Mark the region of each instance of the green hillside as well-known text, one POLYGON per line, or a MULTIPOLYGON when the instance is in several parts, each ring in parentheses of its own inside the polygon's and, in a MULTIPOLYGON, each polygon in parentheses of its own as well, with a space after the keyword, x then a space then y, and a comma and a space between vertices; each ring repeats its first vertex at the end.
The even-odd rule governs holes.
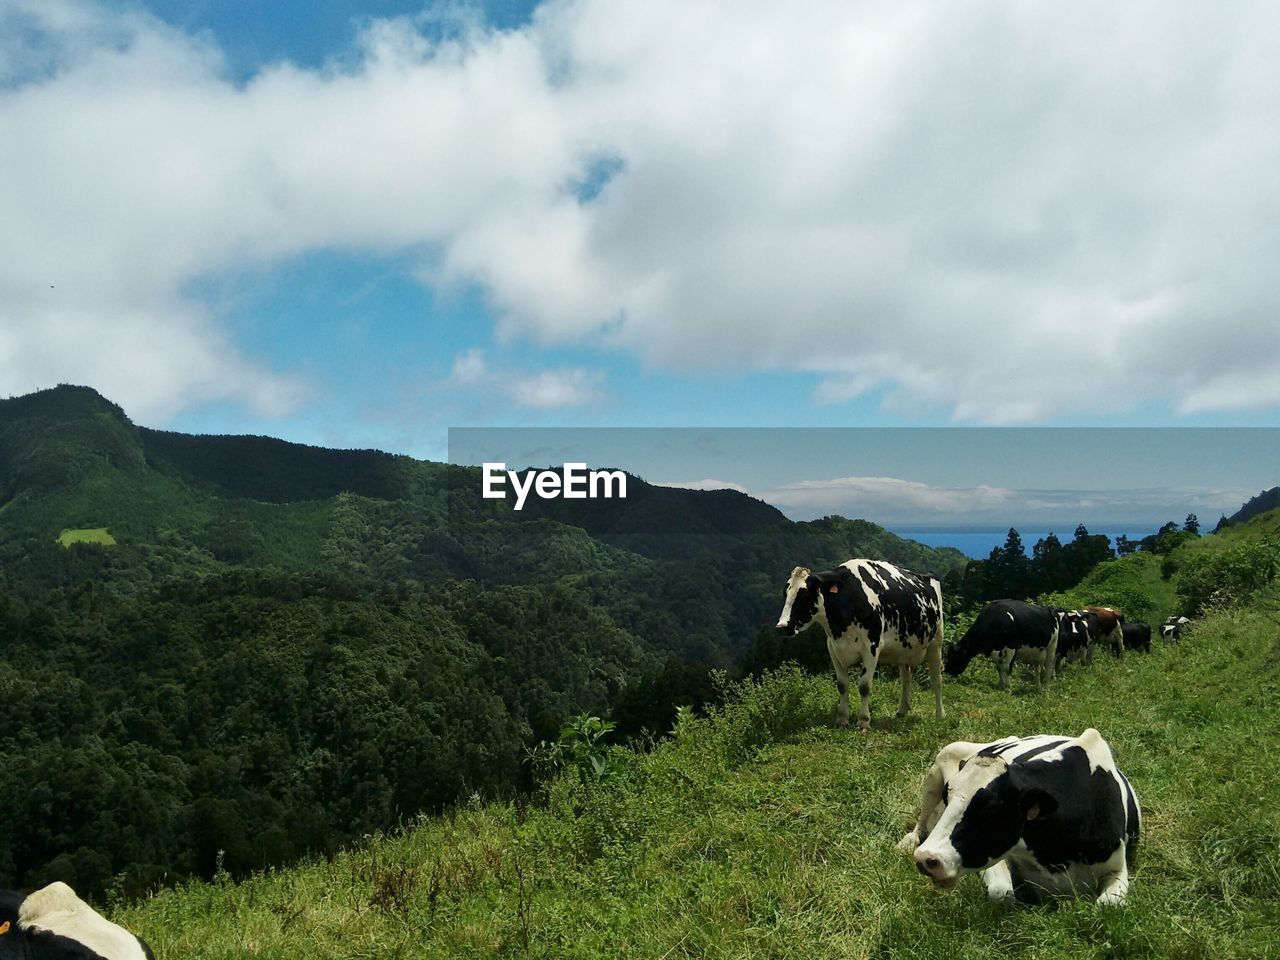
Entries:
MULTIPOLYGON (((1280 949, 1280 786, 1274 776, 1280 756, 1280 591, 1272 587, 1246 607, 1213 611, 1184 644, 1071 671, 1041 694, 1023 676, 1010 694, 994 690, 994 672, 978 669, 945 687, 950 716, 939 722, 920 707, 907 721, 880 721, 868 736, 829 727, 834 695, 829 680, 785 672, 737 690, 732 705, 710 719, 683 719, 676 738, 646 755, 619 751, 615 776, 599 782, 567 775, 553 783, 545 808, 473 803, 394 838, 376 838, 357 851, 236 884, 222 879, 169 892, 115 916, 148 938, 161 958, 585 957, 900 957, 904 958, 1073 957, 1263 958, 1280 949), (1102 731, 1140 796, 1145 828, 1128 906, 1104 910, 1085 900, 1009 909, 989 905, 976 877, 947 894, 933 890, 892 847, 914 815, 919 782, 935 751, 948 741, 1047 732, 1077 734, 1091 725, 1102 731)), ((880 684, 873 695, 874 714, 885 719, 895 706, 892 685, 880 684)))
POLYGON ((708 666, 733 670, 777 609, 782 582, 795 562, 831 565, 864 553, 943 575, 963 568, 962 555, 906 541, 865 520, 789 521, 770 506, 732 491, 702 492, 653 487, 634 477, 631 505, 576 517, 557 510, 519 512, 479 499, 479 471, 368 451, 325 450, 261 437, 199 437, 148 430, 89 388, 66 386, 0 402, 0 749, 0 795, 11 829, 0 832, 0 886, 33 886, 60 878, 90 897, 129 896, 192 876, 211 876, 219 860, 235 876, 341 847, 472 794, 505 797, 529 786, 523 753, 574 714, 645 701, 634 728, 661 726, 673 710, 670 663, 681 664, 684 680, 705 686, 708 666))

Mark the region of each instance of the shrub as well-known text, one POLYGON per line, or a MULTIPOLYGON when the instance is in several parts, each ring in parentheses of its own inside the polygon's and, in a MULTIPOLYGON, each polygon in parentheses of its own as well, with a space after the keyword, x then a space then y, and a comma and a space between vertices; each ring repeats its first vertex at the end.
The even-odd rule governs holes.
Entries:
POLYGON ((1280 572, 1280 540, 1264 540, 1241 544, 1224 551, 1190 557, 1183 565, 1176 584, 1176 591, 1185 615, 1196 616, 1209 604, 1237 604, 1247 599, 1274 580, 1280 572))

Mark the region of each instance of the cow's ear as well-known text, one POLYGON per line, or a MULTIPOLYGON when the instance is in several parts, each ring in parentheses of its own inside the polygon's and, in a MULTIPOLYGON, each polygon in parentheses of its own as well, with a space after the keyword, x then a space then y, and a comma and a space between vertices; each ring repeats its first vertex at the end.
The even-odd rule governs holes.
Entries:
POLYGON ((1048 792, 1036 789, 1023 792, 1020 797, 1020 805, 1024 820, 1028 822, 1043 819, 1051 815, 1058 807, 1057 800, 1048 792))
POLYGON ((1034 775, 1029 776, 1026 770, 1019 765, 1015 764, 1010 767, 1009 776, 1018 794, 1018 801, 1023 820, 1027 822, 1041 820, 1053 814, 1058 808, 1058 801, 1053 795, 1036 784, 1034 775))

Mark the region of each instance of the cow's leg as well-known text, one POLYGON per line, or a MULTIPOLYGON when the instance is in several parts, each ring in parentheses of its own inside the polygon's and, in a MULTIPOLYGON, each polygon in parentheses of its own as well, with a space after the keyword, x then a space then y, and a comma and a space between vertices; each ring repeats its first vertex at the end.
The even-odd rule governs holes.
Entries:
POLYGON ((1129 884, 1127 867, 1122 865, 1118 872, 1103 879, 1101 891, 1096 903, 1105 906, 1119 906, 1125 903, 1129 884))
POLYGON ((1058 639, 1056 628, 1047 647, 1045 660, 1046 666, 1046 680, 1050 681, 1054 680, 1056 675, 1058 639))
POLYGON ((1009 690, 1009 679, 1010 665, 1012 661, 1012 656, 1006 657, 1006 651, 998 651, 993 655, 999 676, 998 687, 999 690, 1009 690))
POLYGON ((1006 860, 1000 860, 983 872, 983 879, 989 900, 997 902, 1012 902, 1015 896, 1011 871, 1006 860))
POLYGON ((1092 665, 1094 652, 1094 644, 1092 640, 1088 640, 1086 644, 1083 660, 1086 665, 1092 665))
POLYGON ((934 763, 925 775, 922 785, 919 816, 914 827, 898 842, 895 849, 910 856, 929 835, 943 813, 941 806, 944 786, 949 776, 954 774, 962 760, 974 755, 982 744, 960 741, 949 744, 940 751, 934 763))
POLYGON ((897 715, 899 718, 904 717, 909 713, 911 705, 911 690, 913 667, 906 665, 899 665, 901 688, 901 696, 900 705, 897 715))
POLYGON ((935 714, 937 719, 943 719, 945 715, 942 696, 942 648, 941 627, 937 636, 933 639, 927 652, 930 684, 935 700, 935 714))
POLYGON ((861 673, 857 683, 860 700, 860 704, 857 727, 861 731, 866 731, 870 729, 870 721, 869 700, 876 664, 875 659, 870 658, 862 660, 861 673))
POLYGON ((836 684, 839 696, 836 719, 837 726, 846 728, 849 724, 849 670, 844 665, 833 661, 836 677, 836 684))

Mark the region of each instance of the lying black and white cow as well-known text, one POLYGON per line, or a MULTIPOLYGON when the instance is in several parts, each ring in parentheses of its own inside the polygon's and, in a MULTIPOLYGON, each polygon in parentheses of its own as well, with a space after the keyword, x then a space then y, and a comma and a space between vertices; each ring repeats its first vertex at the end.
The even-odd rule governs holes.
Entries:
POLYGON ((959 676, 975 656, 988 655, 995 662, 999 676, 999 689, 1008 689, 1010 668, 1014 662, 1031 663, 1035 668, 1037 686, 1054 677, 1059 625, 1061 612, 1055 608, 1002 598, 984 606, 965 635, 947 650, 945 668, 948 675, 959 676))
POLYGON ((1189 618, 1181 616, 1171 616, 1166 620, 1161 629, 1161 635, 1164 643, 1176 643, 1180 638, 1191 626, 1192 622, 1189 618))
POLYGON ((1141 622, 1123 624, 1123 642, 1125 649, 1149 653, 1151 649, 1151 628, 1148 624, 1141 622))
POLYGON ((1125 776, 1116 768, 1109 746, 1096 729, 1090 728, 1076 738, 1053 736, 1011 737, 985 744, 956 741, 941 750, 923 782, 919 821, 896 848, 913 856, 917 869, 939 887, 953 887, 962 875, 981 870, 991 900, 1036 899, 1045 894, 1090 893, 1101 905, 1124 903, 1141 828, 1137 797, 1125 776))
POLYGON ((784 606, 776 628, 785 636, 792 636, 813 620, 823 626, 840 696, 836 721, 842 726, 849 725, 849 675, 856 671, 860 703, 857 728, 864 731, 870 727, 869 696, 877 663, 898 666, 901 684, 900 717, 909 712, 912 669, 927 659, 938 719, 944 716, 941 689, 941 653, 943 624, 941 586, 939 579, 914 573, 883 561, 853 558, 832 571, 816 574, 804 567, 795 567, 789 578, 784 606))
POLYGON ((155 960, 152 951, 142 940, 101 916, 84 902, 65 883, 55 882, 28 895, 0 891, 0 960, 126 960, 155 960))

